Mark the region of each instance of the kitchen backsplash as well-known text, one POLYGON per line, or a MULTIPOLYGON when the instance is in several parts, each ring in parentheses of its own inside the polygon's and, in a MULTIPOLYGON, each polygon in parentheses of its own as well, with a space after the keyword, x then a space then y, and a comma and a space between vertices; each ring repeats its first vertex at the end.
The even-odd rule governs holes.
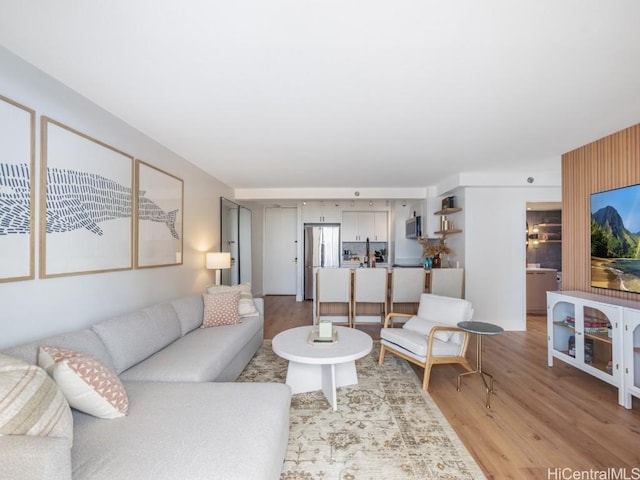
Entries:
MULTIPOLYGON (((343 260, 355 260, 357 256, 360 262, 364 261, 366 253, 366 242, 342 242, 342 248, 343 260), (345 258, 345 251, 351 252, 347 255, 351 258, 345 258)), ((372 255, 377 251, 383 253, 384 262, 388 262, 388 246, 387 242, 370 242, 370 252, 372 255)))

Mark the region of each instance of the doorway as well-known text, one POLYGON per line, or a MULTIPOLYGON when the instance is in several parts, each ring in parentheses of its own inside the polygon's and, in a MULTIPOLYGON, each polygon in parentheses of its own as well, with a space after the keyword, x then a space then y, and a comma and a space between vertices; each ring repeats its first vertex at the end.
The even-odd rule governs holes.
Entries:
POLYGON ((264 261, 264 293, 268 295, 296 295, 297 261, 297 207, 266 207, 265 212, 264 261))
POLYGON ((558 202, 528 202, 526 216, 526 311, 527 315, 546 316, 546 292, 561 289, 562 269, 562 204, 558 202))

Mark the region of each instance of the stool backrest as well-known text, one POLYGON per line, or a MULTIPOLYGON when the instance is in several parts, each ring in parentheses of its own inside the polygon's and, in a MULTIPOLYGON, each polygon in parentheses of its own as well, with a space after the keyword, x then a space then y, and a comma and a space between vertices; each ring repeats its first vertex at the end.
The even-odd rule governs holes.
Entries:
POLYGON ((316 293, 318 302, 322 302, 349 303, 351 296, 351 270, 348 268, 318 268, 316 280, 316 293))
POLYGON ((464 298, 464 268, 433 268, 430 273, 430 285, 429 292, 433 294, 457 298, 464 298))
POLYGON ((420 300, 420 296, 425 290, 425 270, 422 268, 393 268, 392 273, 391 303, 418 303, 420 300))

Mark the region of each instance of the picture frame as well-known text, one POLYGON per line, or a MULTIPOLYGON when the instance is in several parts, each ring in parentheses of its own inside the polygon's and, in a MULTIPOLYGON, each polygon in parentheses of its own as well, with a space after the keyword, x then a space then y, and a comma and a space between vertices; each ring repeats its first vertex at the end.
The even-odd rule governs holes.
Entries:
POLYGON ((156 267, 182 265, 183 243, 184 180, 177 177, 137 158, 136 163, 136 207, 137 217, 135 265, 137 269, 156 267))
POLYGON ((8 282, 34 279, 35 225, 35 182, 34 178, 35 166, 35 111, 7 97, 0 95, 0 282, 8 282))
POLYGON ((40 278, 46 278, 127 270, 133 269, 133 244, 134 222, 133 214, 134 157, 53 119, 43 116, 41 120, 40 225, 40 278))

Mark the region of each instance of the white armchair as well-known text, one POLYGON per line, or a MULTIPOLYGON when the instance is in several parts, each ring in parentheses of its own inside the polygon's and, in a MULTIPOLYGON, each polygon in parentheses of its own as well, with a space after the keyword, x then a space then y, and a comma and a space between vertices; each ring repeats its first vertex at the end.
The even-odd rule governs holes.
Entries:
POLYGON ((383 365, 385 352, 390 352, 424 368, 423 390, 428 390, 431 367, 436 364, 456 363, 461 364, 468 372, 473 370, 465 356, 469 341, 469 334, 463 331, 456 326, 459 321, 470 321, 474 313, 471 303, 467 300, 430 294, 421 294, 417 315, 404 314, 391 312, 386 316, 384 326, 380 331, 381 343, 379 365, 383 365), (391 318, 399 316, 411 317, 401 328, 388 328, 391 324, 391 318))

